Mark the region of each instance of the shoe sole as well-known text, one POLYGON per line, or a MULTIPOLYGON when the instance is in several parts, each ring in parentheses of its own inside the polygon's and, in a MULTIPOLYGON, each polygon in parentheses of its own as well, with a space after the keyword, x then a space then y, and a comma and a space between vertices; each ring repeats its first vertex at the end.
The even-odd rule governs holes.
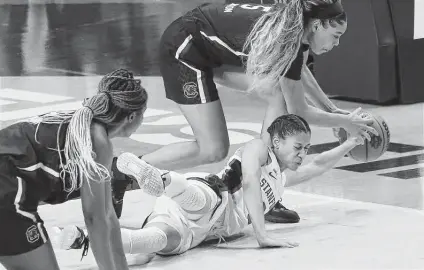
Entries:
POLYGON ((136 179, 141 189, 145 192, 151 195, 159 197, 164 193, 164 184, 160 174, 159 170, 140 159, 136 155, 129 153, 122 153, 118 158, 116 163, 118 170, 125 174, 132 176, 136 179))

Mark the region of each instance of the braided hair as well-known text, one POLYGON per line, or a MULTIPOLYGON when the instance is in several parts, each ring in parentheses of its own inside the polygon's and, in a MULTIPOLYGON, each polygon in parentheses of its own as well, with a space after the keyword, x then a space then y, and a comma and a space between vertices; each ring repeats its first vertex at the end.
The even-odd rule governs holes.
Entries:
POLYGON ((267 131, 270 134, 271 138, 277 135, 280 138, 284 140, 288 137, 296 135, 303 132, 303 133, 310 134, 311 130, 306 120, 301 117, 297 115, 291 114, 286 114, 288 115, 283 115, 275 119, 268 128, 267 131))
MULTIPOLYGON (((247 76, 253 80, 248 91, 254 91, 260 95, 270 94, 269 92, 274 91, 280 77, 285 75, 293 61, 296 59, 301 43, 305 28, 306 22, 308 22, 308 14, 315 9, 327 6, 341 0, 278 0, 279 5, 274 5, 272 9, 264 13, 255 23, 246 39, 242 50, 249 55, 245 63, 247 76)), ((320 20, 324 26, 334 26, 342 23, 346 21, 346 12, 334 17, 320 20)))
POLYGON ((94 119, 107 125, 114 125, 130 114, 136 112, 144 110, 146 107, 148 96, 147 92, 141 85, 141 81, 134 78, 133 74, 129 71, 124 69, 118 69, 104 76, 101 80, 98 86, 98 94, 84 100, 83 107, 73 112, 60 112, 41 116, 41 123, 60 124, 69 123, 66 135, 65 145, 63 150, 59 148, 59 139, 58 137, 57 149, 59 152, 60 162, 63 169, 61 173, 61 178, 64 183, 65 191, 71 192, 81 187, 83 177, 89 180, 98 181, 110 181, 110 175, 108 169, 94 160, 95 154, 92 149, 91 128, 91 124, 94 119), (65 178, 66 173, 70 175, 70 186, 66 185, 65 178), (63 151, 65 161, 62 158, 61 151, 63 151))

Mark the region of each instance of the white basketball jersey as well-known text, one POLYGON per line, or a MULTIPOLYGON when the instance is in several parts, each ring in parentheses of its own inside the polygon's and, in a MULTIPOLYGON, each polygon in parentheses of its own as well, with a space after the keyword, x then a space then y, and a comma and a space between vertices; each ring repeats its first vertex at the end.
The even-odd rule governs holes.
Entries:
POLYGON ((280 199, 284 191, 284 187, 286 180, 285 174, 280 172, 280 168, 276 157, 272 150, 268 148, 269 161, 268 165, 265 165, 261 167, 262 174, 261 175, 260 183, 262 194, 263 205, 264 209, 264 214, 271 210, 280 199))
MULTIPOLYGON (((237 150, 233 156, 229 160, 225 169, 218 175, 222 178, 229 188, 230 193, 226 211, 217 223, 213 232, 225 237, 240 233, 249 223, 248 212, 244 201, 242 183, 241 158, 242 148, 237 150)), ((281 173, 276 156, 270 148, 268 148, 268 159, 267 163, 261 167, 262 174, 259 180, 262 194, 264 214, 274 207, 276 203, 280 200, 283 193, 286 180, 285 174, 281 173)))

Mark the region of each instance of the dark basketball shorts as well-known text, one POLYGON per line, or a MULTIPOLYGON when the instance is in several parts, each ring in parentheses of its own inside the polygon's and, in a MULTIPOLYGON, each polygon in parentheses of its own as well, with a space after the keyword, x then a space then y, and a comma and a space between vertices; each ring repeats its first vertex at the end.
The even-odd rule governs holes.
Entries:
POLYGON ((31 198, 30 190, 24 179, 16 176, 14 165, 9 162, 7 156, 0 156, 0 256, 7 256, 23 254, 33 250, 41 246, 48 241, 48 235, 41 219, 36 211, 38 202, 31 198))
POLYGON ((186 29, 181 19, 177 19, 167 28, 162 36, 160 44, 160 68, 164 83, 167 98, 172 100, 179 104, 201 104, 215 101, 219 99, 217 88, 213 80, 213 69, 210 67, 209 62, 203 55, 197 38, 186 29))

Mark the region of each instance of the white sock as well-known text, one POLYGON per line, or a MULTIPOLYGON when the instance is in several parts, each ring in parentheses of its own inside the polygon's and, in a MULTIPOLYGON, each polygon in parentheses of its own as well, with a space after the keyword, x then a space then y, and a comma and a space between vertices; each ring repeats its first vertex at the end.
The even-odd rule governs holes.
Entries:
POLYGON ((124 252, 127 254, 138 254, 142 253, 146 254, 155 253, 165 248, 167 244, 167 237, 165 233, 161 230, 157 228, 153 227, 147 227, 139 230, 121 229, 121 235, 124 248, 124 252))
POLYGON ((192 184, 186 179, 184 175, 171 171, 169 174, 171 179, 170 184, 166 187, 165 194, 170 197, 180 205, 184 210, 191 211, 197 211, 202 209, 206 204, 206 198, 204 192, 198 187, 192 184))

